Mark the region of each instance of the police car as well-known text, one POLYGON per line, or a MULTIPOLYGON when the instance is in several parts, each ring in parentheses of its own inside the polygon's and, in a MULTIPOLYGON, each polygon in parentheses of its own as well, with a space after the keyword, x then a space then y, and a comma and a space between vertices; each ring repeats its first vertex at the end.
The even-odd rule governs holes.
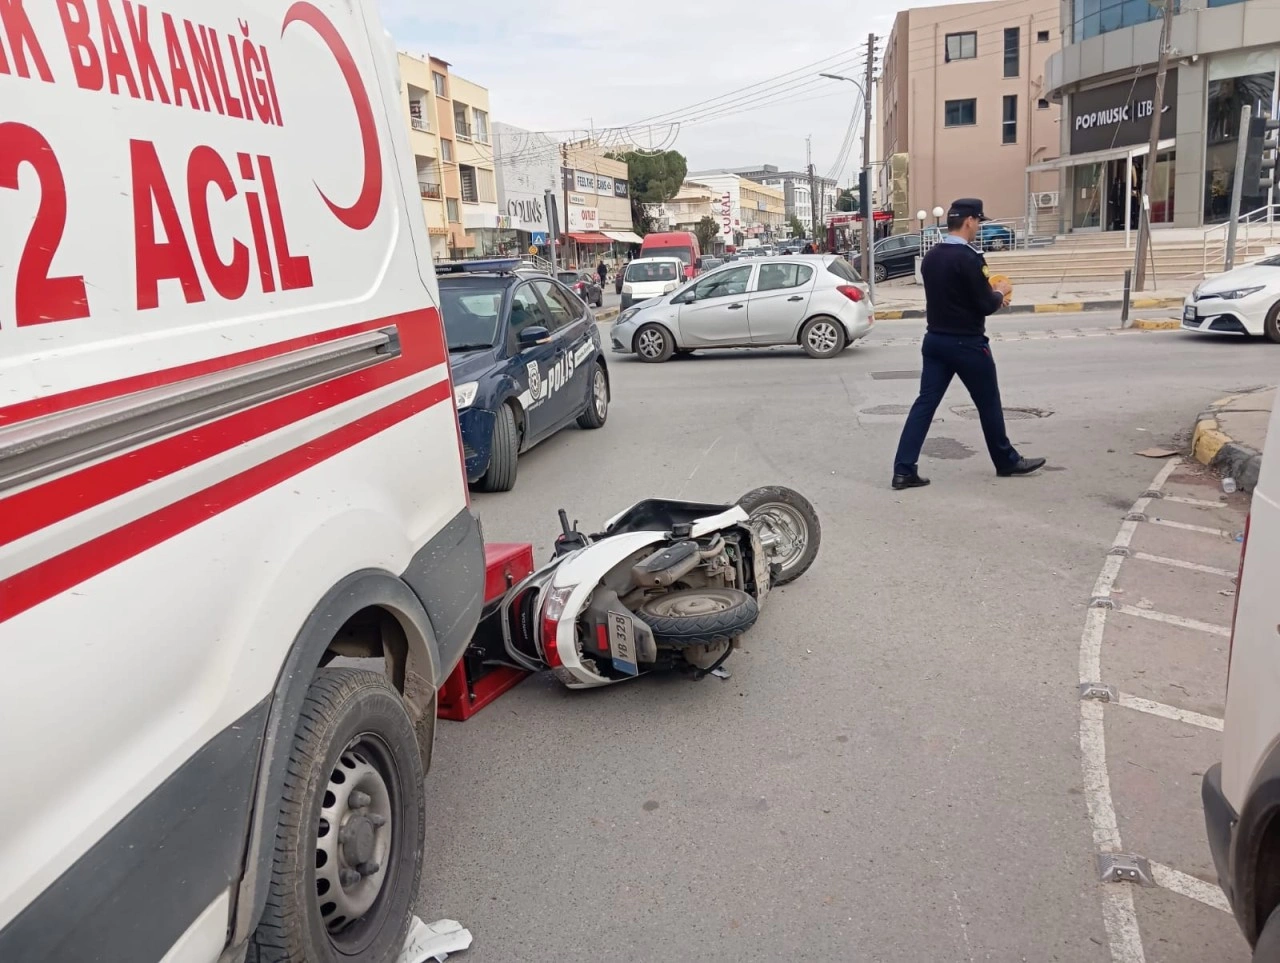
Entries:
POLYGON ((607 418, 611 386, 597 326, 589 307, 555 278, 522 268, 517 258, 437 263, 440 298, 468 481, 484 491, 508 491, 515 486, 518 455, 574 421, 584 429, 602 428, 607 418))

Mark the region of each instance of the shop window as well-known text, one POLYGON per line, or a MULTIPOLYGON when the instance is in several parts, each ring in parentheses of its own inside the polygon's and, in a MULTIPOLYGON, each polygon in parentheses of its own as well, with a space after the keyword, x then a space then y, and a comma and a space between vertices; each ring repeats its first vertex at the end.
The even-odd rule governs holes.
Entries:
POLYGON ((948 127, 976 125, 976 99, 971 98, 959 100, 949 100, 944 103, 944 125, 948 127))
POLYGON ((1002 144, 1017 144, 1017 95, 1005 95, 1003 99, 1002 112, 1002 144))
MULTIPOLYGON (((1220 223, 1228 219, 1235 167, 1242 107, 1250 104, 1256 117, 1260 109, 1271 104, 1275 88, 1275 74, 1269 71, 1212 80, 1208 83, 1206 115, 1205 180, 1203 215, 1205 224, 1220 223)), ((1267 191, 1258 192, 1246 179, 1240 210, 1242 214, 1255 210, 1267 203, 1267 191)))
POLYGON ((1016 27, 1004 28, 1004 58, 1003 62, 1004 70, 1003 76, 1007 79, 1019 77, 1020 62, 1020 28, 1016 27))
POLYGON ((945 62, 950 62, 954 60, 973 59, 977 56, 977 37, 976 32, 948 33, 945 38, 945 62))

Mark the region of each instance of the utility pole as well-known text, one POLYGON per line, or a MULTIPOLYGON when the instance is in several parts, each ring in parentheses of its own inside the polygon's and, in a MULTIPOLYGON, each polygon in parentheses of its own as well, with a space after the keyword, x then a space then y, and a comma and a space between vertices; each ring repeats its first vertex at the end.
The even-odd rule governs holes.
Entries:
POLYGON ((819 239, 818 224, 820 200, 816 190, 815 172, 811 157, 811 135, 806 137, 806 160, 811 202, 811 232, 815 248, 819 239))
MULTIPOLYGON (((568 251, 569 215, 569 190, 570 180, 573 176, 572 172, 565 174, 569 170, 568 163, 568 147, 567 143, 561 143, 561 174, 563 198, 563 231, 565 239, 564 251, 568 251)), ((565 252, 563 264, 567 267, 569 258, 565 252)))
MULTIPOLYGON (((1163 14, 1159 44, 1159 54, 1149 140, 1149 148, 1141 180, 1139 212, 1139 231, 1136 246, 1134 268, 1134 290, 1140 292, 1145 289, 1147 247, 1150 243, 1149 188, 1153 168, 1157 161, 1169 51, 1169 40, 1173 15, 1174 0, 1163 0, 1163 14)), ((1149 0, 1154 4, 1161 0, 1149 0)))
POLYGON ((872 32, 867 38, 866 70, 863 88, 864 101, 862 174, 860 186, 866 197, 860 195, 859 208, 862 214, 861 244, 862 248, 862 277, 874 297, 874 268, 872 258, 872 226, 874 215, 872 200, 870 144, 872 117, 872 105, 871 92, 874 75, 875 49, 876 36, 872 32))

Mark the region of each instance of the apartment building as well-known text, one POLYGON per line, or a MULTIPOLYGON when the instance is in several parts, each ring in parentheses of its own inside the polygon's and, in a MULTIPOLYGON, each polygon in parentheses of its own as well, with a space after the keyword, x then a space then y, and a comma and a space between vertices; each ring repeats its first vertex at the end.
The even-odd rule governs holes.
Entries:
POLYGON ((786 220, 796 216, 808 230, 812 225, 815 213, 813 195, 816 190, 818 208, 817 213, 819 221, 825 215, 835 211, 839 192, 836 181, 816 174, 811 185, 808 173, 799 171, 782 171, 775 165, 763 164, 753 168, 736 169, 732 172, 750 180, 783 190, 786 220))
POLYGON ((435 57, 398 54, 402 85, 402 100, 434 257, 485 256, 514 244, 508 224, 504 222, 498 209, 488 90, 451 73, 449 63, 435 57))
POLYGON ((1061 41, 1059 0, 992 0, 983 2, 908 9, 898 13, 886 45, 879 88, 882 156, 885 161, 879 168, 880 195, 891 201, 896 230, 919 229, 915 215, 965 196, 981 197, 992 218, 1021 218, 1039 213, 1052 217, 1053 208, 1038 201, 1057 200, 1058 175, 1036 166, 1058 154, 1060 112, 1045 81, 1046 62, 1061 41))
POLYGON ((762 184, 727 170, 708 170, 687 174, 685 185, 709 188, 714 195, 713 214, 721 228, 721 241, 726 245, 737 245, 747 238, 771 239, 786 236, 785 196, 781 187, 762 184))

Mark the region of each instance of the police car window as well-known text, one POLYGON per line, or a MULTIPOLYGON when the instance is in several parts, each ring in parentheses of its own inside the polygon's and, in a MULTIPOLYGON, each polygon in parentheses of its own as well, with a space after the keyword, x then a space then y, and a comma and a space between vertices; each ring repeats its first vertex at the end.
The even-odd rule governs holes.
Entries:
POLYGON ((512 338, 525 328, 531 326, 543 326, 548 328, 552 326, 537 297, 531 284, 526 282, 518 287, 513 294, 508 323, 508 333, 512 338))
POLYGON ((740 295, 745 293, 752 269, 751 265, 718 271, 697 282, 695 292, 696 299, 702 300, 711 298, 740 295))
POLYGON ((576 320, 581 314, 581 307, 575 305, 562 289, 549 280, 541 280, 533 282, 543 297, 547 308, 550 312, 554 328, 558 328, 569 324, 576 320))
POLYGON ((439 287, 441 308, 448 346, 451 351, 455 351, 492 346, 496 342, 502 302, 507 281, 501 279, 477 276, 442 279, 439 287))

